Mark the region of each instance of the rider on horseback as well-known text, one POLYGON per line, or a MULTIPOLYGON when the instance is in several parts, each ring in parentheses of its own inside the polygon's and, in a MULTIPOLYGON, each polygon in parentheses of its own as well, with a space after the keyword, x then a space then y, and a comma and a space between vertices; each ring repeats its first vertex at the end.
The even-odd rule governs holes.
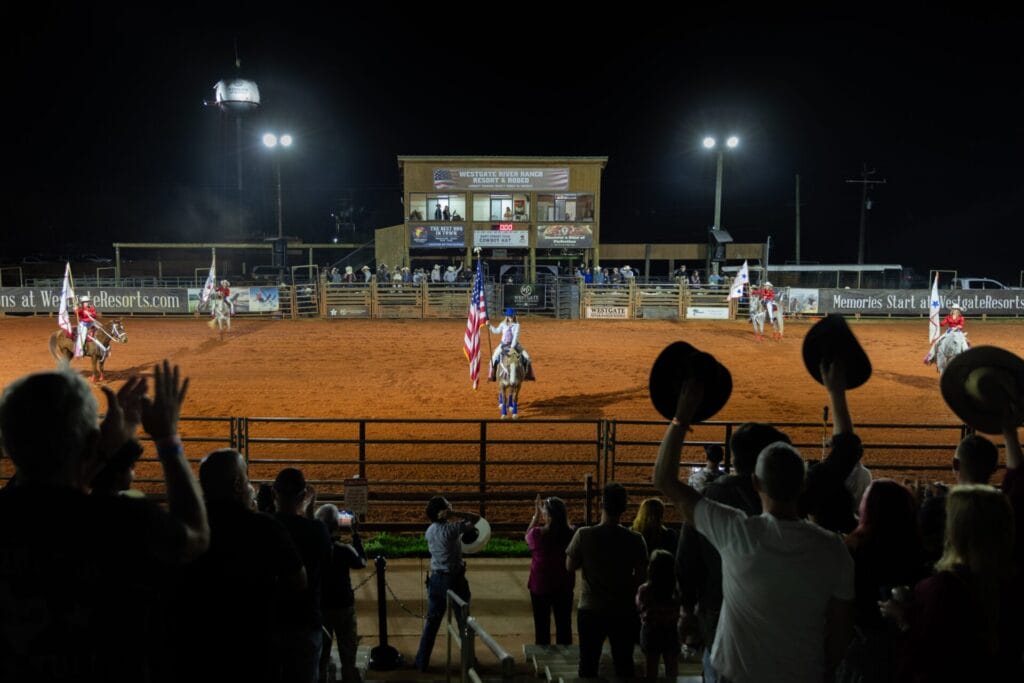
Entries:
MULTIPOLYGON (((950 311, 941 322, 940 325, 947 328, 946 332, 942 335, 936 338, 931 344, 929 351, 924 360, 926 365, 931 363, 935 358, 936 350, 941 339, 956 331, 963 333, 966 340, 965 323, 959 304, 954 303, 950 305, 950 311)), ((967 345, 969 348, 969 341, 967 345)))
POLYGON ((84 354, 84 347, 87 340, 91 340, 105 351, 106 347, 95 339, 94 325, 98 322, 99 315, 92 303, 90 296, 86 295, 81 297, 79 305, 76 310, 76 316, 78 321, 76 342, 75 349, 75 358, 81 358, 84 354))
POLYGON ((220 281, 219 285, 215 290, 229 307, 230 312, 234 314, 234 303, 230 297, 231 292, 230 287, 230 282, 225 279, 220 281))
POLYGON ((492 333, 502 335, 501 343, 493 354, 488 377, 488 381, 495 381, 495 371, 501 357, 509 348, 513 348, 521 354, 526 370, 526 380, 535 380, 533 373, 532 364, 529 356, 519 343, 520 326, 514 308, 507 308, 505 312, 506 317, 497 327, 489 326, 492 333))

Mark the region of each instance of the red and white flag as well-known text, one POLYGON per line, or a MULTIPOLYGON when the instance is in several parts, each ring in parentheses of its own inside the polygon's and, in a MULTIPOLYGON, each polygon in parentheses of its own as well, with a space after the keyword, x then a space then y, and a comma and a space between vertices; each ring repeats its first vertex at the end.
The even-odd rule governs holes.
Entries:
POLYGON ((71 325, 68 304, 69 300, 74 301, 75 297, 71 275, 70 262, 67 263, 62 287, 60 304, 58 318, 59 327, 63 330, 70 336, 74 333, 71 325))
POLYGON ((481 262, 478 258, 475 278, 469 304, 469 309, 464 341, 464 352, 469 362, 470 376, 474 389, 478 389, 480 366, 480 328, 489 323, 486 305, 486 300, 481 262))
POLYGON ((939 318, 940 314, 941 302, 938 290, 938 273, 936 273, 931 292, 929 306, 929 343, 933 342, 941 335, 941 330, 939 318))

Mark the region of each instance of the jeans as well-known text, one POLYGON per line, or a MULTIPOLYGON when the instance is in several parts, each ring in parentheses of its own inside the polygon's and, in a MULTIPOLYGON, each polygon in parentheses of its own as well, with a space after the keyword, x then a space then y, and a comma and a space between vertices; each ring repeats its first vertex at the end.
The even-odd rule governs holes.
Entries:
POLYGON ((710 644, 706 644, 704 648, 702 661, 703 669, 703 679, 704 683, 721 683, 720 678, 717 672, 714 668, 711 661, 711 648, 710 644))
POLYGON ((633 654, 639 628, 639 618, 637 614, 607 614, 586 609, 578 609, 577 616, 579 643, 579 662, 578 673, 580 678, 597 678, 602 648, 605 637, 609 640, 616 678, 634 678, 633 654))
POLYGON ((535 629, 535 643, 539 645, 551 645, 551 615, 553 611, 556 630, 556 642, 560 645, 572 645, 572 624, 571 617, 573 597, 573 592, 568 592, 541 595, 531 592, 531 600, 535 629))
POLYGON ((358 644, 357 626, 354 605, 353 607, 328 609, 324 611, 323 620, 327 635, 324 640, 324 647, 320 661, 321 674, 325 673, 330 660, 331 636, 337 644, 339 657, 341 665, 341 680, 346 683, 359 681, 360 677, 356 664, 356 659, 358 644))
MULTIPOLYGON (((426 618, 417 653, 415 657, 415 667, 422 672, 429 666, 429 661, 437 634, 443 621, 447 605, 447 590, 452 590, 461 598, 468 602, 471 596, 469 586, 463 571, 457 573, 439 572, 431 572, 426 582, 428 593, 428 605, 426 618)), ((460 629, 464 627, 464 618, 461 613, 457 613, 458 621, 460 629)))

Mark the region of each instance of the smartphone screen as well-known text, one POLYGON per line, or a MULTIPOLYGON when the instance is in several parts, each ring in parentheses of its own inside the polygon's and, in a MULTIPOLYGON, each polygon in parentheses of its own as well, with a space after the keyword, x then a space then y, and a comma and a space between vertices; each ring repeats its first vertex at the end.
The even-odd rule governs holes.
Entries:
POLYGON ((353 518, 353 513, 347 510, 343 510, 339 512, 338 519, 339 525, 343 527, 351 527, 353 518))

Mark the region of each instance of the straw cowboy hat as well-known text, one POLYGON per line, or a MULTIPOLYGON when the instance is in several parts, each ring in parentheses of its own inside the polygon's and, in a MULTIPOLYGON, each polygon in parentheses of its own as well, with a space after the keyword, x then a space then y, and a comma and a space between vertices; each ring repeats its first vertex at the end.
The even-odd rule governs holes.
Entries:
POLYGON ((352 274, 353 272, 353 267, 349 265, 345 267, 345 273, 348 274, 352 274))
POLYGON ((685 380, 696 376, 704 382, 704 395, 693 417, 694 423, 707 420, 721 410, 730 397, 732 389, 731 373, 711 355, 697 349, 688 343, 679 341, 671 344, 662 351, 652 366, 649 381, 649 393, 655 409, 666 419, 674 419, 680 391, 685 380))
POLYGON ((447 266, 447 271, 449 272, 453 272, 455 271, 455 267, 451 265, 447 266))
POLYGON ((84 295, 80 297, 80 302, 82 303, 86 303, 91 302, 91 297, 88 295, 84 295))
POLYGON ((230 282, 227 280, 225 279, 220 281, 220 285, 223 286, 227 287, 230 286, 230 282))
POLYGON ((840 359, 845 361, 847 389, 852 389, 862 385, 870 378, 872 367, 869 359, 843 317, 836 314, 829 314, 810 329, 805 337, 802 350, 803 360, 808 371, 817 382, 823 383, 820 367, 822 360, 840 359))
POLYGON ((1024 423, 1024 360, 1009 351, 994 346, 981 346, 970 349, 956 356, 947 366, 940 379, 940 387, 942 395, 947 404, 965 423, 979 431, 992 434, 1001 433, 1005 423, 1015 426, 1024 423), (1004 418, 1007 409, 1013 411, 1004 418))
POLYGON ((952 303, 949 307, 950 311, 955 310, 961 311, 961 309, 960 305, 956 303, 952 303))
POLYGON ((365 265, 364 264, 361 268, 361 270, 366 270, 366 271, 370 270, 369 266, 365 265))

